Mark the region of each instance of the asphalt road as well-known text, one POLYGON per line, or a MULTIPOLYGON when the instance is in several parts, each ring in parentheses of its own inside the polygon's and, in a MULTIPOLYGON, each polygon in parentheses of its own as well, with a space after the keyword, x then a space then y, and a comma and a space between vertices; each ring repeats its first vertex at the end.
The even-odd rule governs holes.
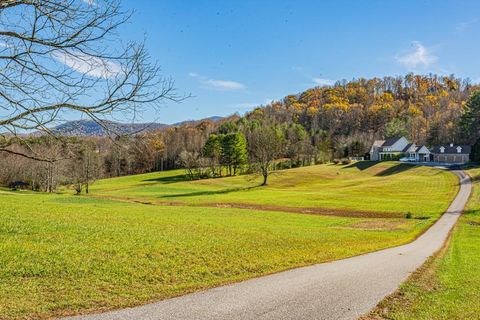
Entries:
POLYGON ((75 317, 70 319, 101 320, 116 319, 158 320, 163 319, 174 320, 255 319, 356 319, 370 310, 387 295, 395 291, 402 282, 414 271, 424 263, 427 258, 440 249, 464 208, 471 191, 471 183, 469 178, 463 171, 453 171, 459 176, 461 183, 460 191, 445 214, 428 230, 416 240, 410 244, 337 261, 292 270, 183 296, 147 305, 100 314, 75 317))

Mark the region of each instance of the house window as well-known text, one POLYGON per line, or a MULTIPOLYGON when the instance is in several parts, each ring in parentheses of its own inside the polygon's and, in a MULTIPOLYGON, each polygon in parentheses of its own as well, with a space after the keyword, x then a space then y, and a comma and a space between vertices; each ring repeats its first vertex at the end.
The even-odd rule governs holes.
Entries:
POLYGON ((443 147, 440 147, 440 152, 443 153, 445 152, 445 147, 441 146, 443 147))
POLYGON ((457 148, 457 153, 461 153, 462 149, 459 145, 457 148))

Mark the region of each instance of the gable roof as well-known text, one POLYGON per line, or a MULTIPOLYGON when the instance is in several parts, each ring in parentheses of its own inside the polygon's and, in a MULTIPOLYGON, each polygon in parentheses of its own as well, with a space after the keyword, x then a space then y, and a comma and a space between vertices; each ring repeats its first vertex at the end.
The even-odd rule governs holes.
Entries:
POLYGON ((389 147, 393 145, 398 141, 404 137, 394 137, 392 138, 386 139, 383 144, 382 147, 389 147))
POLYGON ((402 152, 415 152, 416 148, 416 145, 413 143, 409 143, 403 150, 402 152))
POLYGON ((425 149, 426 152, 424 153, 431 153, 431 152, 425 145, 421 145, 417 147, 416 146, 415 152, 418 153, 423 149, 425 149))
POLYGON ((439 145, 434 147, 432 151, 434 153, 442 154, 440 153, 442 153, 440 149, 442 147, 446 148, 445 149, 443 153, 446 154, 458 154, 457 149, 457 147, 462 147, 461 154, 470 154, 471 152, 471 146, 467 145, 455 145, 451 146, 450 144, 445 144, 447 145, 439 145))

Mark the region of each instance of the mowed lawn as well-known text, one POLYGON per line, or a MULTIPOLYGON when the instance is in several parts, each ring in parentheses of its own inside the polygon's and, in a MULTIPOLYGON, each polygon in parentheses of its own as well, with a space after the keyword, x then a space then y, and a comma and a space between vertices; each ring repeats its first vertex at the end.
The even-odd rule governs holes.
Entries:
MULTIPOLYGON (((65 194, 41 194, 0 190, 0 319, 32 319, 99 311, 137 305, 190 292, 301 266, 338 259, 410 242, 435 219, 377 218, 360 218, 314 215, 269 211, 193 206, 148 205, 139 203, 65 194)), ((378 210, 373 191, 389 194, 379 186, 400 190, 392 180, 402 185, 409 177, 419 184, 418 176, 424 176, 423 188, 411 186, 420 192, 407 201, 408 187, 401 195, 402 202, 408 205, 418 215, 436 217, 447 207, 457 188, 455 178, 450 173, 428 168, 391 169, 394 164, 383 164, 364 170, 339 166, 317 166, 286 171, 272 180, 269 187, 229 193, 236 202, 243 198, 237 194, 248 193, 243 200, 261 203, 278 192, 278 201, 292 207, 300 205, 302 201, 292 196, 295 192, 298 198, 314 196, 318 199, 307 204, 322 206, 321 200, 322 189, 328 195, 325 206, 334 206, 333 187, 339 186, 338 208, 344 202, 354 207, 354 201, 344 195, 358 196, 362 189, 354 185, 363 183, 364 197, 370 197, 373 211, 378 210), (398 170, 389 176, 375 175, 383 170, 398 170), (317 183, 308 177, 313 175, 324 180, 317 183), (290 193, 291 203, 281 198, 290 193), (313 184, 310 188, 306 185, 306 180, 313 184)), ((205 200, 199 195, 194 196, 206 202, 231 201, 226 194, 208 194, 208 185, 214 191, 236 185, 242 188, 250 183, 241 177, 192 182, 178 181, 144 182, 146 177, 168 178, 169 173, 162 173, 100 181, 93 189, 93 195, 109 191, 118 195, 136 193, 134 189, 150 188, 144 195, 153 198, 165 188, 164 194, 186 192, 190 185, 191 190, 203 190, 205 200)), ((409 209, 402 209, 392 195, 391 199, 399 213, 409 209)), ((362 202, 359 208, 369 210, 367 204, 362 202)), ((179 171, 170 173, 170 177, 179 176, 179 171)))
POLYGON ((435 257, 431 259, 404 284, 399 291, 381 303, 367 319, 423 319, 427 320, 445 319, 480 319, 480 168, 467 170, 474 181, 474 190, 467 207, 466 211, 455 228, 447 247, 435 257))
POLYGON ((178 170, 117 178, 99 181, 91 188, 94 196, 145 202, 156 204, 213 205, 253 205, 260 209, 263 207, 283 209, 294 208, 317 208, 336 209, 353 212, 358 211, 396 213, 403 216, 407 211, 419 216, 436 218, 445 211, 458 189, 456 177, 447 171, 392 162, 377 163, 373 162, 359 162, 351 165, 324 165, 305 167, 276 172, 271 178, 267 187, 259 187, 259 180, 253 180, 248 176, 242 176, 192 181, 185 181, 184 170, 178 170))

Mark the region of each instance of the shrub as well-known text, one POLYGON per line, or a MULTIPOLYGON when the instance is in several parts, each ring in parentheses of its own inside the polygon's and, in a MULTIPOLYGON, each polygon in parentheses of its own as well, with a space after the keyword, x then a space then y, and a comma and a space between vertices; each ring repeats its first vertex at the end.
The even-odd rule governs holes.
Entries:
POLYGON ((335 164, 339 164, 340 162, 340 160, 338 159, 334 159, 333 162, 335 164))
POLYGON ((343 158, 342 160, 341 158, 341 163, 345 165, 348 164, 352 163, 350 162, 352 161, 348 158, 343 158))
POLYGON ((407 212, 405 216, 406 219, 412 219, 413 218, 413 214, 411 212, 407 212))

